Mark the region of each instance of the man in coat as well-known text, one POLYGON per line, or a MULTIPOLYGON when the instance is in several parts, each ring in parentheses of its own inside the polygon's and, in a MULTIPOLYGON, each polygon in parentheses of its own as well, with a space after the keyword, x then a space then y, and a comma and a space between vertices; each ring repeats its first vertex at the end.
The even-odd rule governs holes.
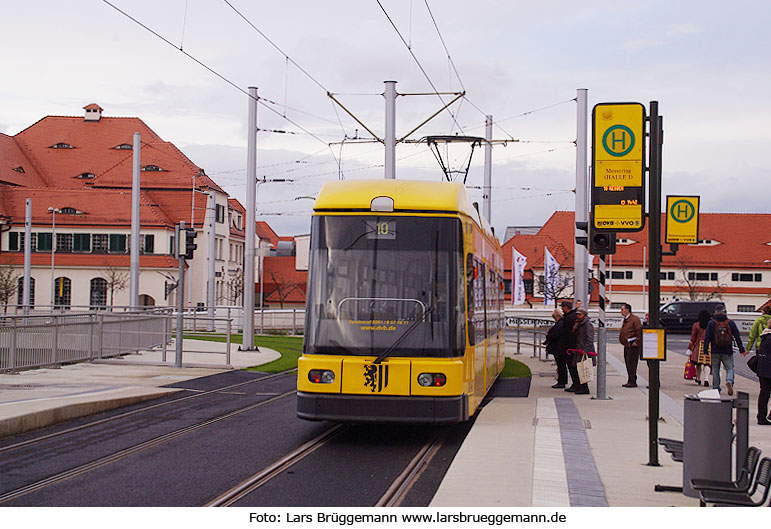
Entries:
POLYGON ((641 341, 641 330, 642 326, 639 317, 633 314, 631 305, 625 303, 621 309, 621 313, 624 319, 622 325, 619 335, 619 341, 624 347, 624 358, 626 366, 628 378, 627 382, 621 386, 629 388, 637 387, 637 367, 640 355, 641 341))

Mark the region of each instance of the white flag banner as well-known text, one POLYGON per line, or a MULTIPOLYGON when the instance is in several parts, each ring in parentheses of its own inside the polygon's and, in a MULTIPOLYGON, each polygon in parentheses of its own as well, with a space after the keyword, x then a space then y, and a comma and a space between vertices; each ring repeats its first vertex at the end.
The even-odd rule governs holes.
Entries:
POLYGON ((527 262, 527 258, 512 247, 512 305, 523 305, 526 301, 526 295, 523 277, 527 262))
POLYGON ((554 296, 560 287, 559 264, 549 251, 545 245, 544 250, 544 302, 545 306, 553 305, 555 301, 554 296))

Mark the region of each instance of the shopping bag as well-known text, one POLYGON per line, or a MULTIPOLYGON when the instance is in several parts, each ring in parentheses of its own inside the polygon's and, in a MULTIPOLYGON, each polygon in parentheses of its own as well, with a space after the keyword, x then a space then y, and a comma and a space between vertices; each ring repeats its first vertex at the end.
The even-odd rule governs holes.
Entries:
POLYGON ((696 369, 694 364, 689 360, 687 360, 685 365, 684 374, 684 379, 689 380, 693 380, 696 375, 696 369))
POLYGON ((753 372, 757 373, 758 359, 758 358, 757 354, 750 357, 747 361, 747 365, 753 372))
POLYGON ((593 381, 594 370, 592 360, 588 356, 584 355, 583 357, 576 365, 580 383, 583 384, 593 381))

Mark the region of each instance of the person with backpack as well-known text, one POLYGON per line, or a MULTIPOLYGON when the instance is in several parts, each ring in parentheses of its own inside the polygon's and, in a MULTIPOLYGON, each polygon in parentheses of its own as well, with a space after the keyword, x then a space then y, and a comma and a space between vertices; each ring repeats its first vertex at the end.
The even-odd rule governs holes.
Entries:
POLYGON ((726 368, 726 385, 728 396, 733 395, 734 373, 733 342, 735 342, 743 356, 747 354, 744 348, 736 323, 727 318, 725 306, 721 304, 716 306, 712 318, 707 326, 704 340, 705 354, 711 354, 713 383, 713 389, 720 391, 720 368, 721 364, 726 368))

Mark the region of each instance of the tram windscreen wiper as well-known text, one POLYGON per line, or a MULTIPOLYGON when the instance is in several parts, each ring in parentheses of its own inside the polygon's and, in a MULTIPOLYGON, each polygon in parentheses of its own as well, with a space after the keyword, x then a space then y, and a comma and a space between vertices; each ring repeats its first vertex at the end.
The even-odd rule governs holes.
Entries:
POLYGON ((413 322, 397 340, 387 349, 376 358, 373 363, 378 364, 382 362, 386 358, 391 355, 401 343, 419 324, 424 322, 429 314, 433 312, 434 308, 432 305, 424 311, 421 318, 413 322))

